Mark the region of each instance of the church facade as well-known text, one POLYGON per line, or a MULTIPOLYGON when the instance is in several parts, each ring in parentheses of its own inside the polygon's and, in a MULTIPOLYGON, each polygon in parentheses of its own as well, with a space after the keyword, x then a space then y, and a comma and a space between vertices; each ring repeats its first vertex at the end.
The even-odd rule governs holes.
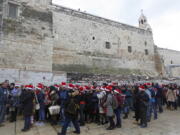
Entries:
MULTIPOLYGON (((172 58, 173 64, 180 64, 175 55, 180 56, 179 52, 175 53, 172 57, 165 57, 166 53, 159 48, 154 44, 152 31, 147 19, 142 13, 138 21, 140 27, 136 27, 114 21, 79 11, 52 4, 51 0, 0 0, 0 71, 1 79, 8 79, 13 81, 30 82, 58 82, 63 81, 74 76, 74 74, 79 75, 119 75, 148 76, 153 77, 166 75, 165 67, 170 63, 165 61, 172 58)), ((172 74, 178 76, 179 69, 176 69, 172 74)), ((171 56, 175 52, 169 50, 167 55, 171 56)))

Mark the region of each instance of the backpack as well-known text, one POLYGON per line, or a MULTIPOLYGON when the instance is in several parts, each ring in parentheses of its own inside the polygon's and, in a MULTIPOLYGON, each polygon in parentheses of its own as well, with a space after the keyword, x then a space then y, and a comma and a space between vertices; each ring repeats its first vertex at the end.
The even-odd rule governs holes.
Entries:
POLYGON ((119 104, 118 105, 118 100, 117 99, 113 94, 112 97, 112 106, 113 110, 117 108, 119 104))
POLYGON ((75 103, 74 99, 72 98, 71 97, 69 104, 67 105, 66 112, 71 115, 76 115, 77 113, 78 108, 79 110, 79 105, 75 103))

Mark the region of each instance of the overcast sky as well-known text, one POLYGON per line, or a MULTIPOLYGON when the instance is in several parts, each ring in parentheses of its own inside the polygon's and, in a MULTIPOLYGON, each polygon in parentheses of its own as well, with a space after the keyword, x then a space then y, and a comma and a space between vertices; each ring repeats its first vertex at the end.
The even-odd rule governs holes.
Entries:
POLYGON ((180 51, 180 0, 53 0, 54 3, 57 4, 75 9, 81 8, 81 12, 82 11, 103 17, 131 25, 138 26, 138 17, 139 19, 141 9, 143 9, 144 13, 148 20, 148 21, 152 28, 153 32, 154 40, 155 44, 159 46, 160 47, 172 49, 180 51))

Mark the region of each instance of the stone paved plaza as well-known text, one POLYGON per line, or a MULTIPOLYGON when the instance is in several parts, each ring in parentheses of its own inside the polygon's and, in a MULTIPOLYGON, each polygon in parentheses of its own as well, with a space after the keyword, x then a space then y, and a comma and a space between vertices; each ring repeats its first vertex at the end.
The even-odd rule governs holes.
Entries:
MULTIPOLYGON (((127 120, 123 120, 123 124, 122 128, 113 130, 114 131, 108 131, 104 129, 108 126, 107 125, 103 126, 98 126, 94 124, 88 124, 84 127, 81 128, 81 135, 179 135, 180 133, 180 126, 179 128, 180 122, 180 110, 176 111, 170 111, 166 110, 164 113, 159 115, 159 119, 158 120, 154 120, 149 124, 149 128, 143 129, 139 128, 137 125, 133 124, 133 117, 132 119, 133 114, 131 114, 129 119, 127 120)), ((23 133, 20 131, 23 125, 23 121, 22 120, 18 120, 17 125, 17 135, 57 135, 57 131, 61 129, 59 126, 55 127, 53 127, 47 123, 46 122, 45 126, 39 127, 35 126, 29 131, 25 133, 23 133)), ((14 124, 6 123, 6 125, 5 126, 0 128, 0 135, 14 135, 14 124)), ((71 128, 68 131, 67 135, 76 135, 71 132, 75 129, 71 128)))

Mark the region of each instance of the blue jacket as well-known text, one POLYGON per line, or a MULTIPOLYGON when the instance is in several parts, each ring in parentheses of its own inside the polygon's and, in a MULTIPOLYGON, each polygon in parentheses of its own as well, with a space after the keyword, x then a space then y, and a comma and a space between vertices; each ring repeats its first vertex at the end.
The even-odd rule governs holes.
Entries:
POLYGON ((66 102, 69 98, 68 91, 67 90, 63 90, 59 92, 60 101, 61 103, 61 107, 64 107, 66 102))
POLYGON ((18 107, 20 104, 20 99, 21 91, 15 88, 10 92, 11 98, 11 106, 14 107, 18 107))
POLYGON ((37 94, 38 101, 40 106, 40 108, 44 108, 45 106, 45 94, 43 92, 39 92, 41 93, 37 94))
POLYGON ((146 89, 150 92, 151 97, 150 100, 151 103, 155 103, 156 102, 155 99, 155 92, 152 88, 148 88, 150 89, 146 89))
POLYGON ((0 88, 0 105, 5 105, 7 103, 8 97, 8 90, 4 88, 0 88))

